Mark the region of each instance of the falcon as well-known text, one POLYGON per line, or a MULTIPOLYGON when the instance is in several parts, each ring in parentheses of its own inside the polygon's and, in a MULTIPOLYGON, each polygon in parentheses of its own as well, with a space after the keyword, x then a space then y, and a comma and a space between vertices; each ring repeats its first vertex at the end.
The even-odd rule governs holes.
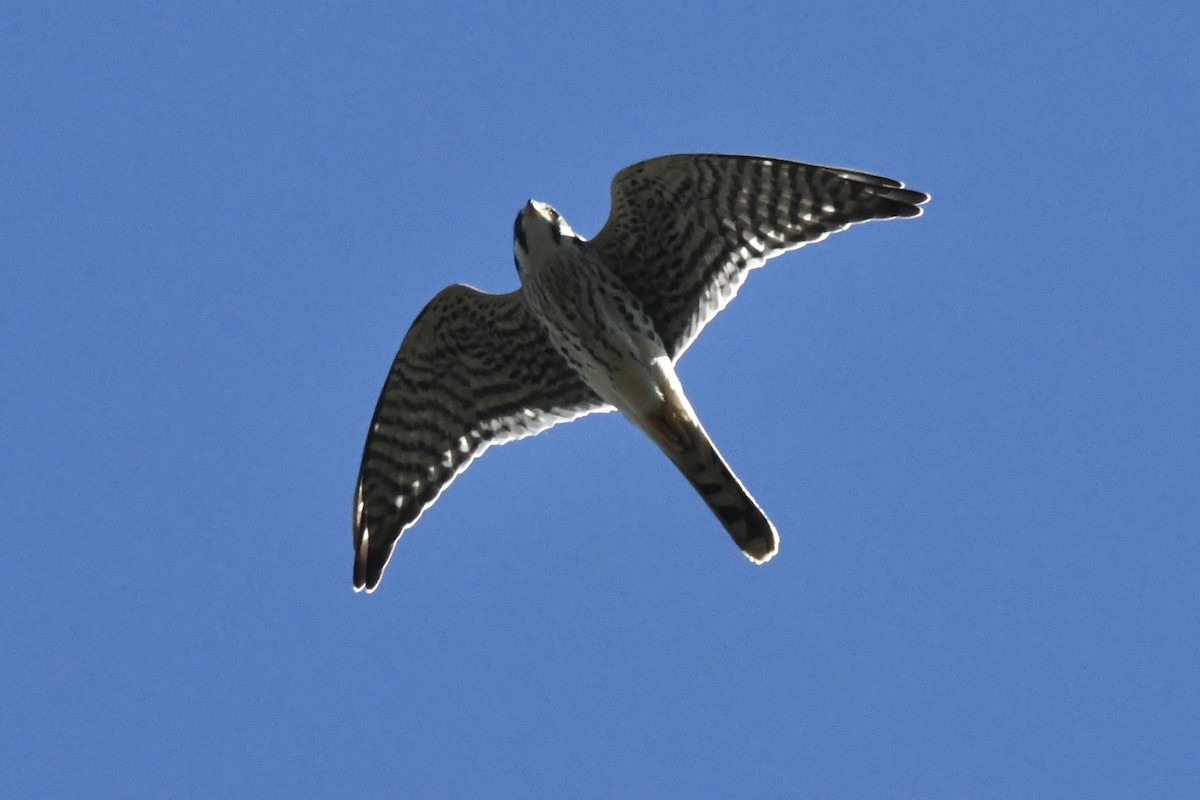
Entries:
POLYGON ((854 170, 750 156, 692 154, 657 157, 620 170, 612 182, 610 215, 591 241, 577 235, 554 208, 531 199, 517 215, 514 226, 514 257, 522 287, 505 295, 454 284, 437 294, 415 318, 392 364, 367 434, 353 505, 354 589, 374 591, 400 537, 475 458, 490 446, 534 435, 556 424, 592 413, 619 410, 660 448, 696 490, 744 554, 754 563, 766 563, 779 549, 776 529, 712 443, 683 391, 674 366, 708 321, 732 299, 750 271, 776 256, 863 221, 919 216, 929 196, 888 178, 854 170))

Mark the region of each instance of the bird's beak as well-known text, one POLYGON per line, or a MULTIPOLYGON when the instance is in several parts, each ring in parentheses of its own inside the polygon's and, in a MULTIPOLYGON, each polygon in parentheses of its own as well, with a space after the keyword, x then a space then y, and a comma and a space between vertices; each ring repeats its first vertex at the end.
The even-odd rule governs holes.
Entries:
POLYGON ((547 206, 543 203, 530 199, 524 208, 522 213, 535 215, 546 221, 551 221, 551 217, 547 211, 547 206))

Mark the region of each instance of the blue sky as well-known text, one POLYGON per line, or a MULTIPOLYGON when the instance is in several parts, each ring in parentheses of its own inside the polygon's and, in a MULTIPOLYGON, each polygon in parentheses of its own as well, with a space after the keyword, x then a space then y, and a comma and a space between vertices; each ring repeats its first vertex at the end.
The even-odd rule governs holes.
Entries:
POLYGON ((700 4, 422 6, 230 3, 145 5, 42 3, 11 8, 0 27, 0 380, 2 635, 2 796, 376 797, 1189 796, 1200 786, 1200 619, 1195 592, 1200 568, 1200 285, 1195 256, 1200 13, 1191 5, 758 4, 750 11, 700 4), (510 225, 527 197, 552 202, 584 236, 604 223, 611 175, 643 157, 683 151, 749 152, 881 172, 934 195, 923 218, 861 226, 760 270, 680 362, 680 376, 709 432, 782 533, 780 556, 753 568, 662 454, 617 415, 599 415, 487 453, 402 540, 378 593, 351 592, 350 500, 366 427, 395 348, 424 302, 454 281, 498 292, 515 288, 510 225))

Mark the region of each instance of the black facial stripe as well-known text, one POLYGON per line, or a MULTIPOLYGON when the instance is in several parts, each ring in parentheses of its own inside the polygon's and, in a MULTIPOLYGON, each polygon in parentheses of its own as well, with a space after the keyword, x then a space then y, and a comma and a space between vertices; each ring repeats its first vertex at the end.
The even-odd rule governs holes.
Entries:
POLYGON ((525 233, 522 222, 522 214, 518 213, 514 223, 514 241, 523 253, 528 251, 525 233))

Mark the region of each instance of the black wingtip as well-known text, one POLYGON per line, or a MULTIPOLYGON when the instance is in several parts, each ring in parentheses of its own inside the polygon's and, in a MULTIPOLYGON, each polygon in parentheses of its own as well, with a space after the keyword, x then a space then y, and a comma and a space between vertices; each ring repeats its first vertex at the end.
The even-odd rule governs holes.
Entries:
POLYGON ((877 192, 881 196, 899 203, 906 204, 914 209, 915 215, 921 213, 919 206, 930 200, 930 195, 923 192, 899 187, 891 188, 877 192))
POLYGON ((369 592, 374 589, 374 584, 368 585, 369 531, 364 528, 361 532, 361 537, 356 548, 353 572, 353 587, 356 592, 365 590, 369 592))
POLYGON ((356 562, 354 571, 353 582, 353 587, 355 592, 363 592, 370 593, 374 592, 377 587, 381 577, 382 571, 375 572, 363 566, 356 562))
POLYGON ((908 203, 898 202, 894 207, 896 212, 896 216, 900 217, 909 218, 921 216, 925 211, 920 205, 928 201, 928 196, 922 196, 922 199, 908 203))
POLYGON ((824 167, 829 171, 833 172, 843 178, 861 183, 865 183, 877 187, 883 188, 902 189, 904 185, 901 181, 873 173, 841 167, 824 167))
POLYGON ((362 541, 355 555, 353 575, 353 584, 355 592, 363 592, 372 593, 377 587, 381 579, 385 567, 390 558, 390 553, 372 552, 369 543, 369 531, 364 530, 362 541))
POLYGON ((365 587, 369 592, 373 587, 367 587, 367 566, 370 549, 370 530, 366 523, 365 515, 366 510, 363 481, 361 473, 356 484, 352 516, 352 528, 354 551, 354 560, 352 584, 355 592, 362 591, 365 587))
POLYGON ((899 186, 893 187, 873 187, 867 191, 876 198, 878 202, 876 218, 909 218, 921 216, 923 212, 922 205, 930 200, 930 196, 922 192, 903 188, 899 186))
POLYGON ((866 193, 885 202, 879 210, 883 212, 879 218, 898 217, 916 217, 921 215, 924 211, 919 207, 930 200, 930 195, 921 191, 905 188, 901 181, 870 173, 842 168, 829 168, 844 179, 865 185, 866 193))

